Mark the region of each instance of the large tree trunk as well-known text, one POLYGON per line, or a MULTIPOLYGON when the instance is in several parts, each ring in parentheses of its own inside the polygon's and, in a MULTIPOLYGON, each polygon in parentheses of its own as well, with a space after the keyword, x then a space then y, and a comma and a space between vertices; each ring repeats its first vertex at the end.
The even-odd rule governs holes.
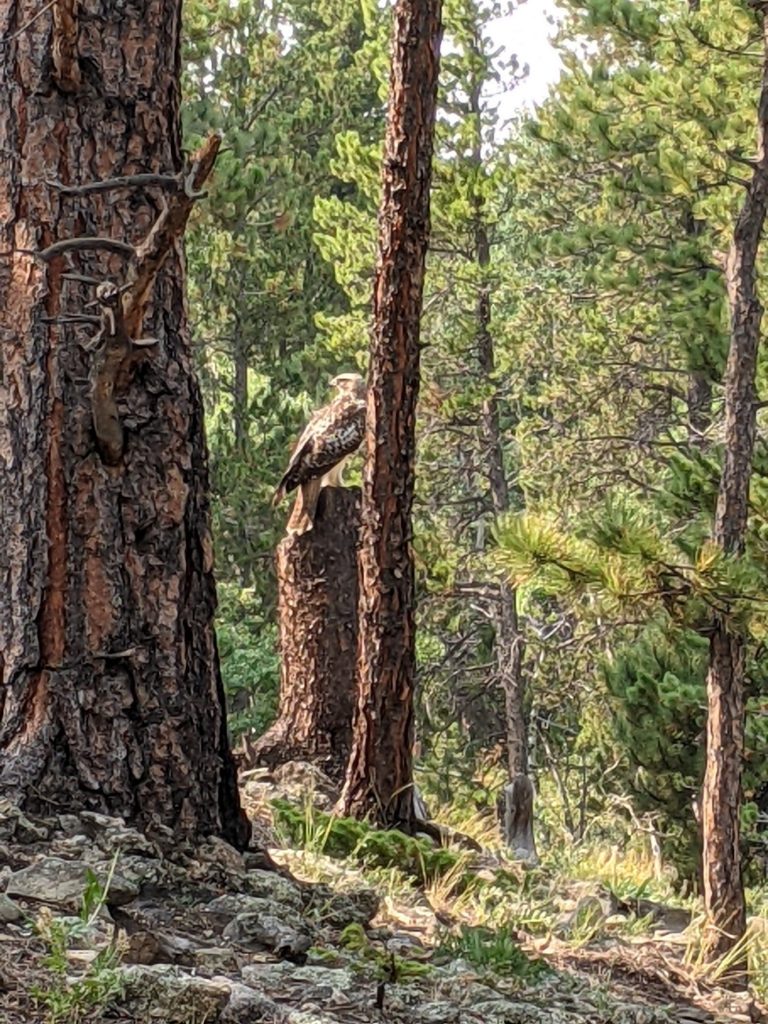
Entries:
POLYGON ((335 781, 342 782, 350 751, 355 693, 357 638, 359 490, 327 487, 321 491, 313 529, 305 534, 285 536, 277 551, 277 567, 280 643, 282 659, 279 718, 253 748, 253 759, 273 767, 295 759, 313 762, 335 781))
MULTIPOLYGON (((746 913, 740 859, 741 772, 743 756, 745 639, 724 613, 716 615, 711 639, 708 678, 707 754, 701 805, 703 840, 703 878, 706 915, 705 942, 709 958, 713 960, 730 951, 746 931, 746 913)), ((731 317, 731 341, 725 376, 725 432, 724 459, 717 504, 714 538, 726 554, 738 557, 744 549, 756 424, 756 371, 762 309, 756 291, 756 262, 768 206, 768 14, 761 8, 764 43, 763 79, 759 103, 757 159, 735 230, 725 269, 731 317)))
POLYGON ((415 665, 415 586, 411 516, 414 488, 415 424, 419 379, 419 334, 425 262, 428 241, 431 168, 441 34, 441 0, 397 0, 379 226, 379 246, 374 293, 374 334, 371 351, 362 518, 358 672, 359 700, 354 723, 353 747, 340 805, 347 814, 372 815, 381 825, 411 828, 414 820, 412 760, 415 665))
POLYGON ((247 843, 250 828, 240 810, 234 768, 228 745, 213 621, 215 607, 206 456, 200 395, 190 360, 181 257, 174 249, 157 276, 150 272, 147 315, 130 319, 131 334, 158 338, 115 392, 126 440, 106 464, 96 445, 89 380, 92 356, 82 349, 83 328, 48 323, 47 318, 79 311, 94 294, 61 278, 68 262, 93 277, 122 276, 125 260, 88 253, 55 258, 48 268, 29 253, 74 235, 101 235, 133 243, 146 237, 160 208, 142 189, 73 196, 50 183, 76 184, 143 172, 177 173, 182 169, 178 116, 180 0, 115 5, 107 0, 62 1, 26 26, 42 6, 32 0, 0 0, 0 321, 0 579, 0 791, 33 810, 89 808, 120 815, 144 828, 160 822, 188 835, 217 833, 239 845, 247 843))

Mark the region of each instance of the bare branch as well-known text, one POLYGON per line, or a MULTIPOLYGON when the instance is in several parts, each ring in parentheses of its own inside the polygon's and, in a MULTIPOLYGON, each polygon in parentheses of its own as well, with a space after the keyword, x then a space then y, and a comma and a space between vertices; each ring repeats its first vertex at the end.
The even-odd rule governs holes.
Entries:
POLYGON ((53 258, 67 251, 76 251, 92 249, 103 249, 123 255, 130 258, 136 256, 136 249, 128 243, 115 239, 91 236, 83 236, 75 238, 62 239, 36 254, 46 262, 50 262, 53 258))
POLYGON ((130 337, 139 334, 146 304, 156 276, 173 248, 177 238, 182 235, 196 198, 200 197, 200 189, 212 171, 221 143, 221 136, 213 133, 192 157, 190 170, 184 180, 184 192, 171 196, 167 206, 160 215, 147 237, 136 250, 135 262, 129 278, 130 290, 123 300, 126 329, 130 337))
POLYGON ((183 187, 184 179, 178 175, 173 175, 146 173, 141 174, 120 176, 114 178, 91 182, 80 185, 67 185, 54 180, 45 181, 47 185, 58 190, 62 195, 81 196, 125 188, 144 187, 154 186, 172 191, 176 191, 183 187))
POLYGON ((59 0, 51 0, 25 23, 11 35, 0 40, 0 44, 7 44, 23 35, 40 17, 53 7, 59 0))

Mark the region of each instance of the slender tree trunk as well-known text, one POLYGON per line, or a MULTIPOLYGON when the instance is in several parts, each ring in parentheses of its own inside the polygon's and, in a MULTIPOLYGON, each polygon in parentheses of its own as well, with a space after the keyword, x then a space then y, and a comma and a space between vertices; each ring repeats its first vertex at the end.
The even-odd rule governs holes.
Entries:
POLYGON ((79 5, 63 0, 25 27, 42 6, 29 0, 0 0, 0 480, 0 791, 32 811, 87 808, 120 815, 144 828, 160 822, 188 835, 218 833, 240 846, 248 842, 249 827, 239 807, 234 765, 229 749, 213 622, 215 603, 202 403, 190 359, 181 258, 173 249, 162 267, 150 274, 144 323, 130 322, 129 336, 150 335, 158 339, 113 392, 125 436, 114 460, 104 461, 96 444, 89 377, 93 357, 80 344, 89 332, 48 322, 48 318, 79 312, 93 293, 62 278, 68 263, 93 276, 123 278, 125 259, 92 254, 56 257, 48 267, 30 254, 57 240, 79 235, 100 235, 134 243, 148 235, 160 206, 141 190, 68 196, 49 183, 77 184, 140 172, 176 173, 182 169, 178 116, 180 0, 118 5, 102 0, 79 5))
POLYGON ((342 782, 350 751, 355 693, 357 634, 359 511, 359 490, 341 488, 324 488, 321 492, 313 529, 305 534, 285 536, 278 549, 277 566, 281 661, 280 711, 276 722, 253 747, 253 759, 272 767, 294 760, 307 760, 317 765, 336 782, 342 782))
MULTIPOLYGON (((533 833, 533 786, 527 777, 528 765, 527 722, 525 712, 525 684, 523 672, 524 641, 519 627, 516 590, 505 582, 501 582, 494 620, 494 650, 499 681, 504 697, 507 757, 510 782, 504 792, 504 840, 514 849, 535 857, 533 833)), ((495 392, 495 351, 491 327, 492 313, 490 287, 487 282, 481 285, 476 304, 476 317, 479 366, 485 380, 494 391, 483 403, 481 410, 481 437, 486 459, 488 482, 494 515, 501 516, 510 510, 510 490, 505 468, 498 402, 495 392)), ((475 199, 475 257, 478 267, 485 269, 490 265, 490 244, 481 199, 478 195, 475 199)), ((481 84, 478 80, 470 95, 469 107, 477 127, 472 160, 480 174, 482 170, 481 105, 481 84)), ((479 58, 482 46, 478 38, 475 45, 479 58)))
MULTIPOLYGON (((758 113, 758 147, 753 172, 737 222, 725 270, 731 317, 731 342, 725 376, 725 445, 714 531, 715 540, 729 556, 740 556, 744 548, 756 423, 756 370, 762 311, 756 288, 756 262, 768 207, 768 15, 761 4, 764 44, 763 76, 758 113)), ((708 679, 707 755, 701 803, 703 838, 703 878, 706 915, 705 944, 712 960, 729 951, 746 931, 746 914, 740 860, 741 773, 743 756, 745 639, 724 613, 715 618, 711 640, 708 679)))
MULTIPOLYGON (((525 696, 523 672, 524 646, 518 623, 516 593, 506 582, 500 585, 495 618, 495 654, 499 678, 504 695, 508 761, 510 778, 528 772, 527 730, 524 705, 525 696)), ((487 462, 489 488, 494 512, 498 516, 510 510, 510 497, 505 469, 497 398, 493 395, 483 402, 481 413, 481 434, 487 462)), ((485 285, 480 290, 476 309, 479 364, 486 380, 492 384, 495 367, 494 345, 490 329, 491 308, 489 287, 485 285)), ((476 254, 478 265, 483 268, 488 266, 490 256, 487 232, 484 224, 478 223, 476 231, 476 254)))
POLYGON ((414 820, 412 760, 415 665, 415 590, 411 516, 414 488, 415 425, 419 378, 419 334, 425 262, 428 241, 431 169, 441 34, 441 0, 398 0, 395 10, 387 131, 383 167, 383 193, 379 221, 379 246, 374 293, 374 334, 371 351, 361 538, 358 681, 359 699, 353 729, 353 747, 340 805, 345 812, 361 816, 369 813, 383 825, 411 828, 414 820))
POLYGON ((233 392, 233 413, 235 440, 238 451, 244 451, 247 440, 248 378, 248 357, 245 345, 241 334, 242 328, 237 317, 236 322, 236 336, 233 357, 234 369, 233 392))

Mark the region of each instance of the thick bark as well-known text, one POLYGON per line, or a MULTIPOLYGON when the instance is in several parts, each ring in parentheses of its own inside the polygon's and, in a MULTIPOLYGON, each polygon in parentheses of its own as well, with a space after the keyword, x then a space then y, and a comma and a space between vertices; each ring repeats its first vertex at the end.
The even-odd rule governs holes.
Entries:
POLYGON ((379 244, 374 294, 374 333, 371 350, 361 537, 358 680, 359 696, 353 730, 353 747, 340 805, 346 813, 372 816, 383 825, 411 828, 414 822, 412 763, 415 650, 414 616, 415 592, 411 515, 414 489, 415 424, 419 377, 419 333, 425 262, 428 241, 431 168, 441 33, 441 0, 398 0, 396 5, 387 130, 383 167, 383 191, 379 222, 379 244))
POLYGON ((282 657, 279 718, 253 748, 254 759, 271 767, 293 760, 312 761, 335 781, 342 782, 350 751, 356 682, 359 514, 360 491, 343 488, 324 488, 321 492, 313 529, 305 534, 285 536, 278 549, 277 564, 280 643, 282 657))
MULTIPOLYGON (((724 458, 715 521, 714 539, 728 555, 739 556, 744 548, 756 423, 756 370, 762 312, 756 289, 756 262, 768 207, 768 15, 762 6, 764 53, 762 85, 759 103, 757 159, 736 224, 725 270, 731 318, 731 341, 725 375, 725 431, 724 458)), ((708 681, 707 755, 701 802, 704 898, 707 917, 705 940, 708 956, 713 960, 729 951, 746 931, 746 915, 739 846, 740 837, 741 777, 743 755, 745 639, 724 614, 717 615, 711 636, 708 681)))
MULTIPOLYGON (((182 168, 179 129, 179 0, 159 0, 124 6, 92 0, 85 6, 62 2, 4 45, 0 67, 0 533, 0 790, 32 810, 90 808, 122 816, 144 828, 160 822, 188 835, 218 833, 240 846, 248 842, 249 827, 239 807, 234 764, 229 750, 213 623, 215 605, 206 454, 199 389, 192 369, 187 332, 182 261, 175 243, 192 203, 176 203, 157 224, 159 205, 142 189, 82 195, 62 193, 50 181, 70 185, 142 172, 177 174, 182 168), (59 240, 85 234, 141 244, 125 319, 128 336, 150 335, 159 341, 133 364, 115 393, 126 438, 113 466, 104 462, 94 435, 89 375, 93 358, 79 344, 84 334, 46 319, 80 311, 89 294, 61 278, 68 261, 92 277, 116 276, 127 268, 122 257, 87 252, 53 257, 47 266, 29 254, 59 240)), ((7 41, 40 7, 21 0, 0 0, 0 37, 7 41)))

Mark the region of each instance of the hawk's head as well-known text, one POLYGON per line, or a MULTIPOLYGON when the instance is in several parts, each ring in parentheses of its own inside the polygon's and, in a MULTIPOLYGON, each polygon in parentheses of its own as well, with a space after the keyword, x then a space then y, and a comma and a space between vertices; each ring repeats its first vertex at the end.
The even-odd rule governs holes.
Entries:
POLYGON ((349 395, 359 398, 365 397, 366 389, 365 379, 359 373, 344 373, 338 375, 331 379, 330 384, 332 387, 336 388, 340 395, 349 395))

